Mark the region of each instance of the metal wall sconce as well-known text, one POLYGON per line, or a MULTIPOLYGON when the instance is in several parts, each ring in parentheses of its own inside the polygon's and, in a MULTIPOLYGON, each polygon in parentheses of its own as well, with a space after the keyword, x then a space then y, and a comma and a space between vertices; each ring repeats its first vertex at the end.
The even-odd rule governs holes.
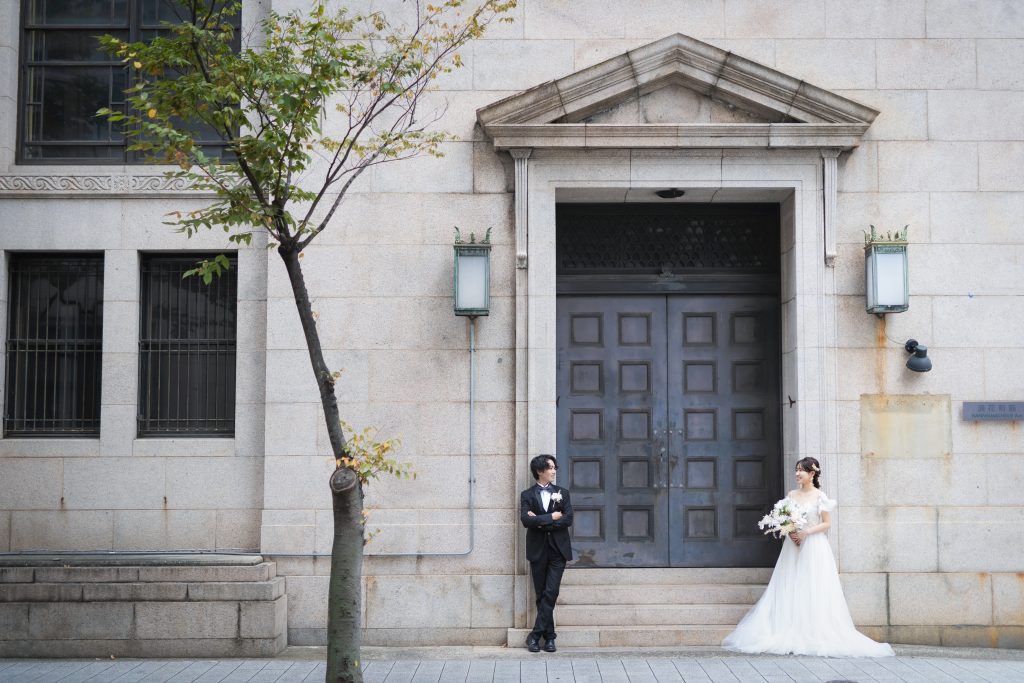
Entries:
POLYGON ((476 317, 489 315, 489 260, 491 248, 490 239, 491 229, 488 229, 484 238, 479 244, 475 240, 475 235, 471 232, 468 242, 463 241, 460 231, 456 226, 456 237, 454 247, 454 313, 458 316, 476 317))
POLYGON ((929 372, 932 368, 932 362, 927 356, 927 347, 919 344, 917 340, 911 339, 905 343, 904 347, 907 352, 912 354, 906 363, 906 367, 915 372, 929 372))
POLYGON ((903 229, 879 235, 872 224, 870 233, 865 233, 865 265, 866 311, 880 316, 886 314, 906 311, 909 307, 909 294, 907 250, 907 225, 903 229))

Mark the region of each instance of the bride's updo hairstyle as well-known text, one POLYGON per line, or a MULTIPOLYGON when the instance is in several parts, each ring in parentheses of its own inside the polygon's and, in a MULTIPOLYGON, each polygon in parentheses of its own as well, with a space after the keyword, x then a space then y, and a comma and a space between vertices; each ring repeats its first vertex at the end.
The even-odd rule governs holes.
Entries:
POLYGON ((821 470, 819 461, 812 457, 806 457, 797 461, 796 468, 813 475, 813 483, 814 487, 820 489, 819 479, 821 470))

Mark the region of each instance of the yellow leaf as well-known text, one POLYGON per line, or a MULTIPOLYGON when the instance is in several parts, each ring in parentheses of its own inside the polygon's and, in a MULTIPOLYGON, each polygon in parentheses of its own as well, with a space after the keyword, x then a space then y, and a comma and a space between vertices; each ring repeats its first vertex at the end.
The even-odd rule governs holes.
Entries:
POLYGON ((142 63, 138 61, 134 61, 133 64, 134 68, 139 69, 143 68, 142 67, 142 63))
POLYGON ((157 110, 154 108, 150 108, 147 112, 148 117, 152 119, 153 118, 155 118, 157 114, 157 110))

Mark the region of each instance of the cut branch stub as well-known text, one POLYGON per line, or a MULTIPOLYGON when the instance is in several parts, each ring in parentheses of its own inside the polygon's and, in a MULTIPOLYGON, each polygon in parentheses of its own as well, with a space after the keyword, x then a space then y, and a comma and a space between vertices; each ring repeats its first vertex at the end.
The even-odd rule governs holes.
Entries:
POLYGON ((358 477, 354 471, 346 467, 340 467, 334 471, 330 479, 330 487, 333 493, 343 493, 348 491, 354 487, 358 481, 358 477))

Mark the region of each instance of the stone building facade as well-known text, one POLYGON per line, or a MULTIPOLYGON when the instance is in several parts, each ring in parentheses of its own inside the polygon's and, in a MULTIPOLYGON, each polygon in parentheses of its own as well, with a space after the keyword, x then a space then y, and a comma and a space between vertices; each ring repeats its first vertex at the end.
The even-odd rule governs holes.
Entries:
MULTIPOLYGON (((510 644, 528 621, 530 599, 516 495, 531 483, 527 463, 538 452, 561 455, 560 483, 581 492, 580 549, 597 548, 578 573, 580 585, 617 586, 711 583, 718 572, 735 584, 764 583, 762 565, 714 549, 745 541, 739 497, 753 487, 772 500, 786 492, 795 460, 813 454, 824 464, 823 488, 840 502, 830 536, 855 622, 871 635, 896 642, 1024 647, 1024 435, 1019 421, 966 420, 963 403, 1024 400, 1024 231, 1024 182, 1017 170, 1024 157, 1024 8, 1014 1, 642 0, 626 3, 520 0, 512 23, 497 25, 463 52, 464 67, 445 77, 430 102, 447 108, 439 124, 460 137, 444 146, 445 156, 376 167, 354 186, 335 223, 303 258, 329 361, 344 372, 337 388, 345 421, 403 439, 399 457, 414 464, 416 481, 375 481, 369 489, 370 528, 380 530, 365 550, 364 619, 367 644, 510 644), (671 335, 672 315, 702 317, 703 304, 716 296, 714 328, 741 345, 742 296, 767 296, 772 305, 754 316, 761 351, 757 409, 707 399, 675 410, 671 398, 654 398, 639 437, 623 437, 622 401, 586 404, 586 363, 596 366, 605 399, 627 354, 576 363, 572 342, 593 309, 601 342, 629 333, 624 318, 646 320, 646 335, 671 335), (643 273, 596 269, 573 276, 561 235, 606 212, 632 222, 654 203, 684 224, 698 211, 733 210, 771 230, 776 259, 714 288, 690 266, 643 273), (452 314, 452 246, 455 226, 480 234, 492 227, 491 315, 477 320, 471 445, 469 322, 452 314), (872 224, 886 230, 909 225, 909 311, 881 318, 865 313, 863 234, 872 224), (927 345, 933 371, 910 373, 903 344, 912 337, 927 345), (736 464, 749 411, 768 446, 736 464), (652 494, 624 499, 638 470, 621 469, 628 450, 652 494), (711 437, 723 450, 700 451, 690 441, 710 412, 711 437), (662 316, 629 308, 640 294, 670 312, 662 316), (621 551, 649 541, 659 548, 645 560, 621 551), (676 497, 724 486, 722 500, 676 497), (680 198, 660 199, 656 190, 683 189, 680 198)), ((250 551, 274 561, 287 586, 289 643, 324 644, 331 519, 327 479, 333 463, 286 275, 265 242, 236 250, 217 232, 186 239, 163 224, 163 215, 206 200, 163 179, 158 168, 121 163, 40 163, 25 140, 28 2, 0 0, 0 287, 5 433, 0 442, 0 551, 250 551), (225 251, 236 255, 233 427, 228 434, 148 433, 140 422, 146 267, 153 255, 225 251), (97 433, 76 437, 11 433, 14 266, 35 252, 102 256, 102 325, 97 433)), ((631 609, 598 609, 578 590, 579 643, 629 643, 623 628, 726 630, 743 610, 681 608, 651 624, 631 609)), ((707 359, 719 395, 737 387, 736 360, 723 354, 707 359)), ((304 3, 245 2, 242 21, 256 21, 268 7, 285 12, 304 3)), ((349 4, 407 17, 410 3, 367 0, 349 4)), ((676 632, 664 644, 699 642, 676 632)), ((745 602, 722 593, 720 606, 745 602)))

